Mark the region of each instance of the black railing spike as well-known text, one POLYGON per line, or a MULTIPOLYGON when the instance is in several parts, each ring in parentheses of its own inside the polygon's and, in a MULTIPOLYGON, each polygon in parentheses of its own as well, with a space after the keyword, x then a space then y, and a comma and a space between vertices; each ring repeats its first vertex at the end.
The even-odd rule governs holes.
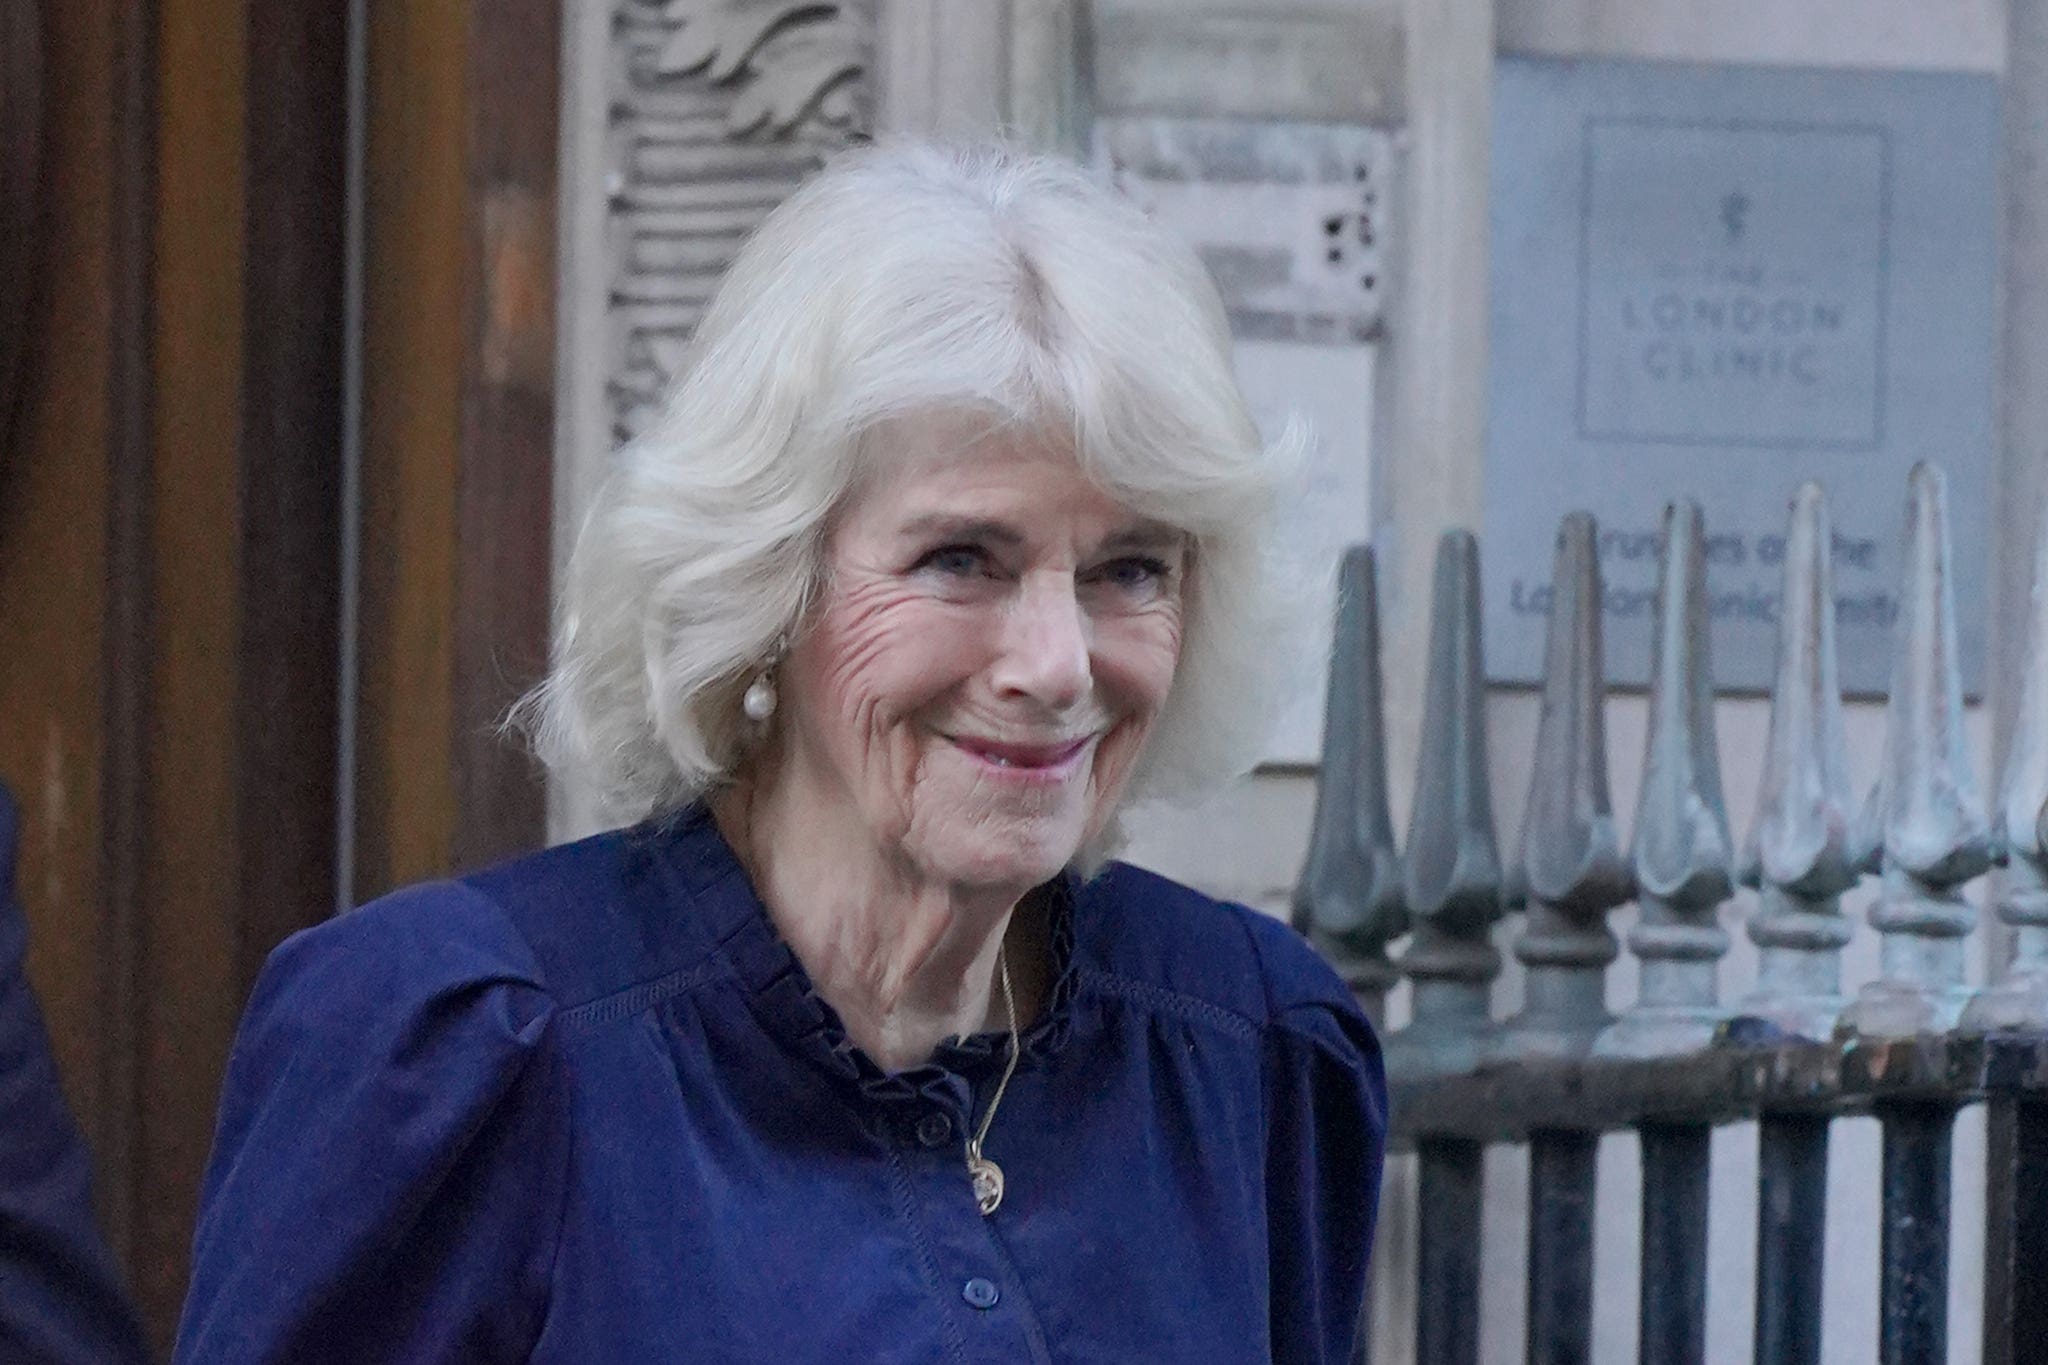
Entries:
POLYGON ((1375 1010, 1397 977, 1384 949, 1406 928, 1400 870, 1391 829, 1383 723, 1375 565, 1370 546, 1353 546, 1344 553, 1340 569, 1317 795, 1310 843, 1293 901, 1292 919, 1375 1010))
POLYGON ((1645 765, 1633 829, 1631 861, 1642 914, 1627 941, 1642 965, 1639 998, 1596 1042, 1596 1053, 1617 1056, 1673 1055, 1708 1046, 1726 1013, 1717 1002, 1717 966, 1730 941, 1718 922, 1717 908, 1733 894, 1734 849, 1726 812, 1717 748, 1706 589, 1704 518, 1698 503, 1688 500, 1666 506, 1657 593, 1645 765))
POLYGON ((1412 1024, 1389 1041, 1388 1066, 1432 1074, 1455 1074, 1476 1068, 1491 1030, 1489 990, 1502 965, 1490 934, 1501 913, 1502 879, 1489 782, 1478 543, 1469 531, 1453 529, 1439 538, 1434 569, 1430 651, 1415 793, 1403 859, 1407 905, 1413 926, 1412 942, 1399 964, 1414 986, 1412 1024))
POLYGON ((1548 626, 1542 708, 1518 857, 1527 903, 1525 924, 1513 950, 1527 968, 1524 1009, 1507 1026, 1497 1044, 1504 1057, 1583 1055, 1609 1020, 1604 1004, 1604 970, 1617 954, 1616 939, 1604 920, 1608 910, 1628 900, 1633 890, 1631 872, 1621 853, 1611 807, 1604 728, 1604 682, 1600 619, 1602 598, 1595 521, 1589 514, 1576 511, 1565 518, 1559 532, 1548 626))
POLYGON ((1761 790, 1743 858, 1745 881, 1759 888, 1759 906, 1748 922, 1748 935, 1761 951, 1754 992, 1743 1002, 1744 1013, 1769 1019, 1794 1036, 1821 1039, 1830 1036, 1846 1004, 1840 982, 1840 957, 1853 932, 1840 910, 1840 896, 1858 882, 1861 859, 1851 845, 1856 816, 1849 784, 1837 660, 1830 518, 1821 486, 1810 482, 1799 487, 1792 500, 1784 563, 1775 679, 1761 790))
POLYGON ((2015 955, 1994 983, 1978 994, 1965 1012, 1960 1028, 1973 1033, 2014 1030, 2048 1034, 2048 516, 2042 518, 2033 569, 2029 630, 2018 695, 2018 705, 1993 818, 1993 839, 2006 856, 2007 869, 1997 906, 1998 916, 2016 932, 2015 955))
POLYGON ((1865 986, 1844 1016, 1844 1024, 1859 1035, 1878 1039, 1950 1030, 1968 1002, 1963 941, 1976 917, 1961 888, 1992 865, 1992 842, 1986 813, 1973 776, 1962 719, 1962 692, 1957 655, 1945 478, 1939 468, 1924 460, 1911 471, 1906 526, 1907 558, 1877 805, 1866 826, 1880 834, 1882 892, 1869 917, 1884 938, 1881 978, 1865 986))

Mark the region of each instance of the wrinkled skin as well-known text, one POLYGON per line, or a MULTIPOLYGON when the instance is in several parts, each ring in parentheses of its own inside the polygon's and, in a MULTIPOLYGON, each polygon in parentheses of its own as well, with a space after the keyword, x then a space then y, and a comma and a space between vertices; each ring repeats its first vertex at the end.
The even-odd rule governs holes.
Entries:
POLYGON ((1133 514, 1089 480, 1059 445, 1019 433, 980 434, 960 421, 925 421, 892 428, 878 468, 852 494, 829 530, 822 598, 777 673, 781 702, 745 822, 758 884, 783 930, 864 1046, 915 1059, 924 1028, 907 1040, 861 1038, 860 1020, 926 1006, 948 1017, 945 1031, 968 1031, 984 1023, 994 952, 1018 899, 1065 867, 1108 820, 1172 684, 1179 658, 1187 560, 1183 535, 1133 514))

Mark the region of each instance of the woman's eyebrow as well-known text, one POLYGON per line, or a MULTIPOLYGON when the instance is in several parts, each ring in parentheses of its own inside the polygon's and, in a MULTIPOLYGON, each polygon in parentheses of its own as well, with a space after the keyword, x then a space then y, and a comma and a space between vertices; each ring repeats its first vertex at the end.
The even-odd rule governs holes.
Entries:
POLYGON ((899 535, 904 538, 919 539, 930 537, 954 538, 982 543, 1012 546, 1022 543, 1025 537, 1021 531, 1007 523, 996 520, 943 513, 930 513, 912 519, 900 528, 899 535))
POLYGON ((1102 542, 1101 551, 1107 553, 1138 551, 1162 551, 1182 548, 1188 539, 1186 533, 1163 523, 1147 521, 1123 528, 1113 533, 1102 542))

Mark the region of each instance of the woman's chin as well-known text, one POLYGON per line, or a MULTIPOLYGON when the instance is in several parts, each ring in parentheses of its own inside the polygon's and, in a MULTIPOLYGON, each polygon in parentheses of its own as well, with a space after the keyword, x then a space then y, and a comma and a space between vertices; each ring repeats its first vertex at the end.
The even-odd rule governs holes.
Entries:
POLYGON ((1055 877, 1078 855, 1085 832, 1082 820, 1030 820, 960 832, 953 837, 934 840, 921 860, 927 872, 953 885, 1009 889, 1020 893, 1055 877))

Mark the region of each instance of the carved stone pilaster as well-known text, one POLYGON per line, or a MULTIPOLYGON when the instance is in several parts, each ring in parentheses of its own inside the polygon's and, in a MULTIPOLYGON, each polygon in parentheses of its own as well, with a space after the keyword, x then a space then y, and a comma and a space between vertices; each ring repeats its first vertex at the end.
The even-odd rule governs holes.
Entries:
POLYGON ((869 125, 868 80, 874 26, 870 0, 618 0, 606 79, 610 109, 607 163, 610 353, 605 373, 614 440, 622 440, 639 431, 677 375, 690 339, 717 282, 748 234, 802 179, 869 125))

